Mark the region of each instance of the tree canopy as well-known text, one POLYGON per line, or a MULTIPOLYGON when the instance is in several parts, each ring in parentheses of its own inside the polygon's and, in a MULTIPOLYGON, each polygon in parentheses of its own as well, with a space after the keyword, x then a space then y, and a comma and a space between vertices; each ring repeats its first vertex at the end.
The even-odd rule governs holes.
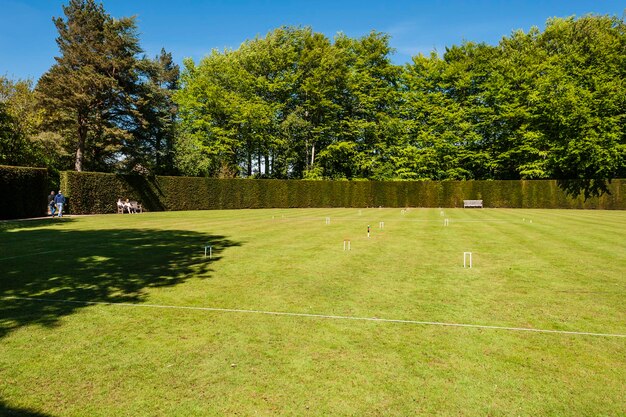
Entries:
POLYGON ((615 17, 590 15, 579 18, 550 19, 545 30, 516 31, 494 46, 470 42, 447 48, 443 55, 417 56, 406 66, 392 65, 388 35, 374 32, 355 40, 339 33, 333 41, 309 28, 283 27, 244 43, 239 49, 213 52, 198 63, 187 60, 175 99, 180 107, 180 133, 177 157, 181 171, 191 175, 293 178, 366 179, 513 179, 556 178, 573 194, 597 195, 605 190, 606 180, 626 175, 625 84, 626 37, 624 21, 615 17))
POLYGON ((214 50, 198 62, 186 58, 182 73, 166 50, 151 60, 142 54, 134 18, 112 18, 96 0, 70 0, 63 10, 65 16, 53 19, 58 31, 59 54, 54 65, 36 82, 0 78, 0 163, 37 165, 66 169, 225 177, 404 180, 495 179, 557 179, 570 194, 598 195, 605 191, 608 180, 626 176, 626 28, 623 18, 593 15, 549 19, 544 30, 515 31, 495 45, 471 42, 448 46, 443 54, 418 55, 405 65, 394 65, 389 35, 375 31, 355 39, 339 33, 332 39, 307 27, 281 27, 243 43, 238 49, 214 50))
POLYGON ((134 18, 114 18, 106 13, 102 4, 98 4, 93 0, 70 0, 69 4, 63 7, 65 17, 53 19, 59 34, 57 41, 60 53, 54 65, 39 80, 36 90, 40 106, 44 113, 44 128, 60 134, 66 149, 75 151, 74 168, 78 171, 85 170, 109 170, 122 167, 129 169, 139 168, 144 170, 150 168, 163 171, 162 145, 172 130, 168 117, 170 110, 166 90, 176 83, 178 69, 164 50, 154 62, 139 56, 141 51, 134 18), (149 152, 153 158, 146 157, 149 152))

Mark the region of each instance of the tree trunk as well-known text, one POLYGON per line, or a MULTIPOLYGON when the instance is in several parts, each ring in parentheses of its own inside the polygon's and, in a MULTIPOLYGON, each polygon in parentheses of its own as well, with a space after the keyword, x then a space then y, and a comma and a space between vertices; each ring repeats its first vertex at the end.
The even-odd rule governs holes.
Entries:
POLYGON ((309 151, 308 140, 305 140, 305 149, 306 153, 305 164, 305 170, 308 170, 309 166, 309 151))
POLYGON ((250 148, 248 148, 247 157, 247 175, 249 178, 252 174, 252 155, 250 151, 250 148))
POLYGON ((78 137, 76 154, 75 163, 75 171, 83 171, 85 146, 88 129, 84 120, 82 117, 79 117, 78 122, 78 137))
POLYGON ((160 139, 158 132, 155 136, 155 158, 154 163, 155 161, 154 171, 155 173, 162 174, 162 169, 161 146, 161 137, 160 139))

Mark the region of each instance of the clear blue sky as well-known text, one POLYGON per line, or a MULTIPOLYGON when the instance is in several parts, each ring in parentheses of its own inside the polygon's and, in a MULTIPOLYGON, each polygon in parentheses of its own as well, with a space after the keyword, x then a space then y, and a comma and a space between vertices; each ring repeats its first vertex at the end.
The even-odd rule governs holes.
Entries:
MULTIPOLYGON (((526 31, 533 26, 543 27, 549 17, 579 16, 590 13, 624 16, 626 2, 610 0, 418 0, 316 0, 300 1, 278 0, 105 0, 103 4, 107 12, 114 17, 136 16, 142 46, 148 56, 155 56, 162 47, 171 52, 178 64, 187 56, 197 61, 213 49, 236 48, 244 41, 283 25, 311 26, 314 31, 321 32, 332 38, 338 31, 353 37, 359 37, 375 30, 391 34, 391 46, 397 49, 392 61, 399 64, 409 62, 411 57, 421 52, 427 54, 434 49, 443 53, 445 47, 460 43, 465 40, 494 44, 517 28, 526 31)), ((58 51, 55 41, 57 34, 52 21, 53 16, 63 16, 62 7, 68 1, 60 0, 0 0, 0 74, 14 79, 32 78, 36 81, 53 63, 58 51)))

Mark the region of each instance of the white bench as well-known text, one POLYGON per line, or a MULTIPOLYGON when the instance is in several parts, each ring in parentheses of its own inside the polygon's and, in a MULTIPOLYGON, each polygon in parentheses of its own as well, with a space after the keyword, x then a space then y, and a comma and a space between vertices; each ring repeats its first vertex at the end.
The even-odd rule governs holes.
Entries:
POLYGON ((463 200, 464 208, 472 207, 476 207, 483 208, 483 200, 463 200))

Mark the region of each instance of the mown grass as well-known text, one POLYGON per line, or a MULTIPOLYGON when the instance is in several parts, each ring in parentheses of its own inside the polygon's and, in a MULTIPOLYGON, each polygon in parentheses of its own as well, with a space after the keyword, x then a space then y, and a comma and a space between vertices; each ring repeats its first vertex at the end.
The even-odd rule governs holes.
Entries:
POLYGON ((504 210, 412 209, 402 216, 400 209, 296 209, 149 213, 138 215, 110 215, 2 223, 0 236, 0 414, 42 416, 200 416, 209 415, 378 416, 382 415, 529 416, 617 416, 626 414, 626 338, 525 332, 487 329, 146 307, 150 305, 207 307, 472 324, 626 335, 626 213, 621 211, 504 210), (474 269, 463 269, 462 252, 473 251, 474 269), (79 301, 130 303, 143 307, 83 304, 79 301), (203 244, 212 242, 215 258, 203 259, 203 244), (343 239, 351 239, 352 251, 342 251, 343 239), (31 298, 77 301, 73 303, 36 301, 31 298))

